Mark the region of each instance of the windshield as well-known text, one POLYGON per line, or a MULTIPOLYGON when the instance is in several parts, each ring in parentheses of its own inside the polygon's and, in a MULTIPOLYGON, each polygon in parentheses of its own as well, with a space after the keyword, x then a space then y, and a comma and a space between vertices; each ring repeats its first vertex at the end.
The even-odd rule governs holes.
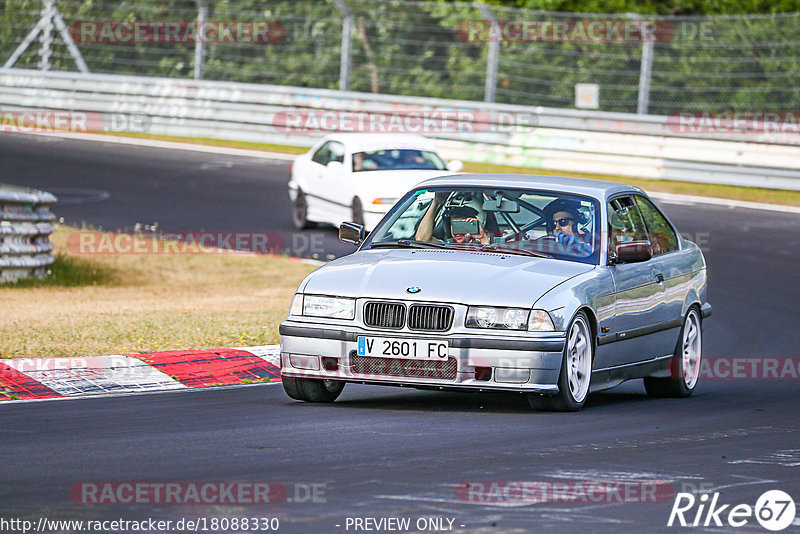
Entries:
POLYGON ((365 247, 410 246, 437 246, 509 254, 538 255, 597 265, 599 254, 599 204, 595 199, 571 194, 536 190, 450 187, 413 190, 401 200, 373 232, 365 243, 365 247))
POLYGON ((358 152, 353 154, 352 162, 353 172, 360 172, 380 170, 415 169, 430 170, 446 170, 446 164, 435 152, 411 149, 389 149, 366 152, 358 152))

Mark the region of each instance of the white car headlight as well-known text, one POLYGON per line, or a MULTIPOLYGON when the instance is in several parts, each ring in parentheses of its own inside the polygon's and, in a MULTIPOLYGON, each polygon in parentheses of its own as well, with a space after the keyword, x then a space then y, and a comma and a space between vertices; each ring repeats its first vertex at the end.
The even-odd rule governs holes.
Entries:
POLYGON ((289 315, 299 316, 303 315, 303 299, 304 295, 301 293, 295 293, 292 299, 290 307, 289 315))
POLYGON ((554 331, 555 329, 552 319, 547 311, 543 310, 532 310, 528 322, 528 331, 554 331))
POLYGON ((309 316, 343 319, 354 319, 355 299, 323 296, 311 295, 304 295, 302 307, 302 315, 309 316))
POLYGON ((480 307, 469 307, 466 320, 466 327, 515 330, 526 330, 529 318, 529 310, 524 309, 512 308, 480 307))

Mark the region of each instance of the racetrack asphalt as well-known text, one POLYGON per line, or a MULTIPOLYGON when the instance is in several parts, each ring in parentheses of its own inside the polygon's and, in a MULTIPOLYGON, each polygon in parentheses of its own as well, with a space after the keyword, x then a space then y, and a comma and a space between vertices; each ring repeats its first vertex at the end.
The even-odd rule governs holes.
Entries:
MULTIPOLYGON (((0 404, 0 517, 106 519, 205 517, 280 517, 280 532, 354 532, 345 528, 347 518, 418 517, 452 518, 454 532, 666 532, 675 491, 719 491, 721 504, 753 503, 767 489, 781 489, 800 501, 800 378, 778 379, 703 379, 690 399, 650 399, 638 380, 593 396, 584 411, 575 414, 531 413, 521 395, 484 395, 348 385, 336 404, 322 406, 291 402, 278 383, 197 391, 72 400, 0 404), (285 485, 293 501, 266 505, 85 505, 70 500, 69 491, 76 483, 107 482, 273 482, 285 485), (458 488, 469 481, 531 481, 546 482, 585 481, 659 481, 673 492, 658 502, 614 502, 613 494, 600 502, 571 502, 486 504, 466 497, 458 488), (308 484, 319 484, 316 503, 303 499, 308 484)), ((4 134, 0 139, 3 182, 50 190, 64 200, 53 209, 69 223, 85 223, 113 230, 157 222, 164 231, 292 232, 287 190, 288 162, 30 136, 4 134)), ((682 232, 702 245, 709 265, 709 299, 715 310, 705 329, 705 358, 769 358, 796 362, 800 336, 796 321, 800 291, 796 267, 800 249, 800 215, 712 206, 661 204, 682 232)), ((322 241, 319 258, 349 252, 330 229, 316 229, 322 241)), ((753 519, 742 532, 764 532, 753 519)), ((786 531, 800 531, 798 520, 786 531)))

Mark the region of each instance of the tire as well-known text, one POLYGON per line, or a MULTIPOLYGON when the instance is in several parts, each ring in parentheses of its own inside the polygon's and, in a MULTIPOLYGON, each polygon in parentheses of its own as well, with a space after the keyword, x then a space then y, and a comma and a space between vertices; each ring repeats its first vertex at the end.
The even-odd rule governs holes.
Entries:
POLYGON ((299 230, 310 228, 313 223, 307 219, 307 203, 306 198, 302 190, 298 190, 296 197, 293 203, 293 207, 292 215, 295 228, 299 230))
POLYGON ((648 395, 659 398, 682 398, 690 396, 696 387, 702 358, 702 320, 696 307, 691 307, 687 314, 680 332, 676 347, 670 366, 670 377, 666 378, 656 377, 644 377, 644 386, 648 395))
POLYGON ((353 199, 351 209, 352 207, 351 222, 363 226, 365 225, 364 220, 364 213, 362 203, 358 196, 353 199))
POLYGON ((527 395, 529 404, 534 410, 553 411, 578 411, 582 409, 588 397, 591 378, 591 373, 595 350, 595 344, 588 317, 583 311, 577 313, 570 323, 564 349, 558 383, 558 394, 549 396, 532 393, 527 395))
POLYGON ((330 403, 337 399, 345 386, 345 382, 319 379, 310 379, 283 377, 282 381, 284 389, 288 396, 293 399, 307 402, 324 403, 330 403))

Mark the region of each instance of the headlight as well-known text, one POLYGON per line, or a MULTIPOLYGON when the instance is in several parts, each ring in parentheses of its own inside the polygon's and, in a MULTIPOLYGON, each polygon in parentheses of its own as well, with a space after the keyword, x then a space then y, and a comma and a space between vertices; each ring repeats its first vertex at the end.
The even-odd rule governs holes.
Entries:
POLYGON ((528 331, 554 331, 555 329, 553 322, 548 312, 543 310, 532 310, 528 322, 528 331))
POLYGON ((475 307, 470 307, 467 314, 466 323, 466 327, 477 328, 503 329, 514 330, 526 330, 529 317, 529 310, 513 308, 475 307))
POLYGON ((298 316, 303 315, 303 293, 295 293, 292 299, 290 307, 289 315, 294 315, 298 316))
POLYGON ((302 299, 302 315, 309 316, 343 319, 354 319, 355 299, 310 295, 305 295, 302 299))

